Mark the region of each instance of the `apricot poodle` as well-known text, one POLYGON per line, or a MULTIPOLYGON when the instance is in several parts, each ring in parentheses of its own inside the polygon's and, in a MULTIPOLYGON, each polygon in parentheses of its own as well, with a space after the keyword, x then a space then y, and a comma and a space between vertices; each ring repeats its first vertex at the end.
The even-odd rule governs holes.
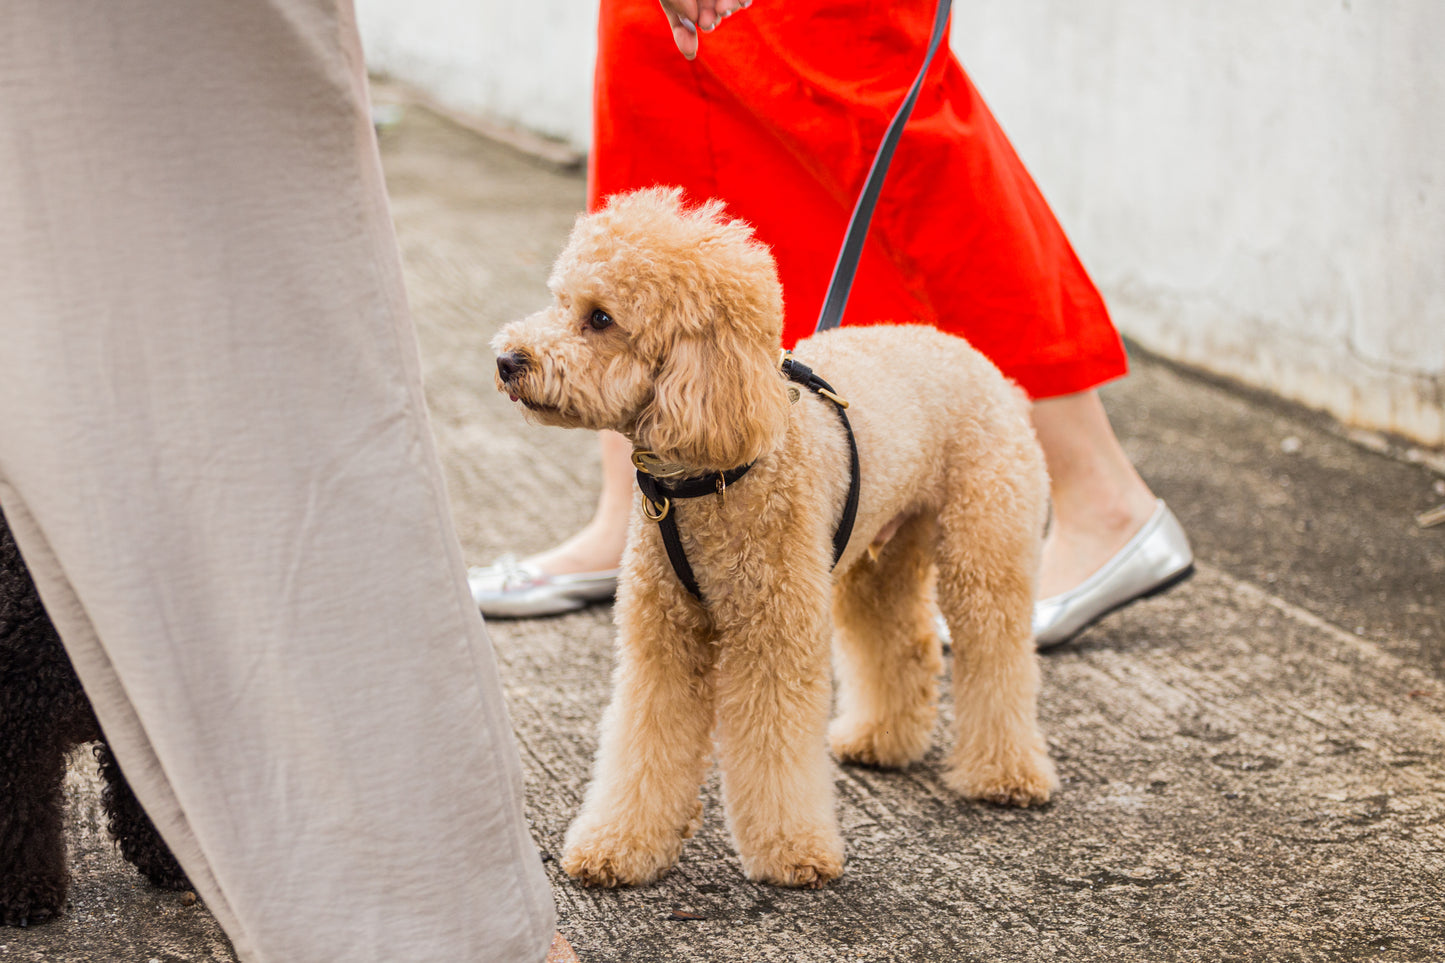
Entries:
POLYGON ((588 885, 644 884, 669 870, 700 820, 699 789, 716 751, 728 824, 748 877, 786 886, 819 886, 841 874, 844 861, 827 746, 843 761, 898 768, 922 758, 932 740, 942 653, 932 617, 935 597, 953 636, 954 742, 945 781, 968 798, 1027 806, 1045 802, 1058 783, 1036 720, 1037 664, 1030 624, 1047 497, 1047 477, 1023 394, 963 340, 923 326, 847 327, 801 341, 794 353, 845 398, 862 476, 851 537, 835 565, 834 538, 849 501, 851 454, 844 419, 830 397, 789 380, 778 362, 784 303, 772 256, 744 222, 727 218, 717 202, 686 210, 675 189, 614 196, 602 211, 580 218, 550 278, 552 305, 498 333, 498 386, 540 424, 619 431, 634 443, 648 489, 631 524, 615 612, 619 630, 613 697, 602 722, 594 779, 566 839, 563 868, 588 885), (830 645, 835 651, 839 711, 830 726, 830 645), (683 561, 675 566, 662 532, 670 518, 683 561))

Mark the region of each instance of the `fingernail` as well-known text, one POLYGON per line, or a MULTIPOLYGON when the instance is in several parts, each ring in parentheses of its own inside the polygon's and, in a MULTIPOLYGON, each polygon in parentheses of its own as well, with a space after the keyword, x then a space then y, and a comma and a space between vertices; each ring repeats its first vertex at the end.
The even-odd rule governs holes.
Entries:
POLYGON ((687 29, 689 32, 696 33, 697 29, 696 25, 689 19, 684 17, 680 17, 679 20, 680 25, 687 29))

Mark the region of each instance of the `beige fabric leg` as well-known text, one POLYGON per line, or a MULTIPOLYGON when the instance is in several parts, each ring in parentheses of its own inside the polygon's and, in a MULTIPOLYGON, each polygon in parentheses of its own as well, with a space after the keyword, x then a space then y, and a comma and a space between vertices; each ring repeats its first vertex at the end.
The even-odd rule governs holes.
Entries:
POLYGON ((0 50, 0 498, 110 739, 140 798, 247 961, 542 961, 553 933, 554 909, 522 812, 520 768, 486 636, 470 599, 421 398, 419 370, 367 108, 359 48, 347 0, 281 0, 177 5, 166 0, 7 0, 0 50))

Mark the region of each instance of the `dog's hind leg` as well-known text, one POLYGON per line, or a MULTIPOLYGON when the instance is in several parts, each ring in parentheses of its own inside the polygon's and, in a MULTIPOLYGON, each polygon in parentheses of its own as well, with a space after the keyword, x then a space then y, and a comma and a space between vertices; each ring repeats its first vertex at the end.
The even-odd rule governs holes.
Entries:
POLYGON ((189 888, 189 880, 136 798, 106 742, 100 740, 94 750, 105 785, 102 795, 102 802, 108 816, 109 829, 125 859, 139 870, 152 884, 164 889, 181 890, 189 888))
POLYGON ((1046 802, 1058 782, 1037 722, 1038 665, 1032 632, 1032 612, 1043 521, 1044 483, 1042 472, 1028 473, 1026 464, 1008 463, 991 472, 976 464, 953 490, 953 497, 940 514, 937 593, 940 607, 951 629, 953 655, 952 682, 956 736, 946 780, 953 789, 970 798, 1025 806, 1046 802))
POLYGON ((603 717, 593 779, 580 812, 567 832, 562 868, 589 886, 641 885, 657 878, 671 867, 700 822, 699 789, 711 759, 710 738, 713 726, 714 651, 704 615, 667 571, 668 579, 645 579, 625 575, 618 601, 618 650, 611 701, 603 717))
POLYGON ((932 518, 920 515, 907 519, 874 559, 865 556, 838 580, 833 597, 839 712, 828 733, 834 754, 842 761, 889 767, 902 766, 921 758, 930 745, 936 719, 937 679, 941 671, 941 644, 932 617, 930 585, 937 528, 932 518))

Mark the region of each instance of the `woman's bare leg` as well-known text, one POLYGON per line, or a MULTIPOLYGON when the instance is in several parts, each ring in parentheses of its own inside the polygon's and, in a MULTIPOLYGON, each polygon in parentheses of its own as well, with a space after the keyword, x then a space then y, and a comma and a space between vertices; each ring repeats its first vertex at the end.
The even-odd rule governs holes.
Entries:
POLYGON ((1091 391, 1035 401, 1032 411, 1033 422, 1045 455, 1051 479, 1052 518, 1042 556, 1039 597, 1046 598, 1072 589, 1096 571, 1127 543, 1155 511, 1155 496, 1136 471, 1117 439, 1097 392, 1091 391))
POLYGON ((549 574, 558 575, 605 571, 619 568, 632 504, 635 471, 631 462, 631 443, 617 432, 600 431, 602 488, 593 519, 578 532, 560 544, 527 560, 549 574))

